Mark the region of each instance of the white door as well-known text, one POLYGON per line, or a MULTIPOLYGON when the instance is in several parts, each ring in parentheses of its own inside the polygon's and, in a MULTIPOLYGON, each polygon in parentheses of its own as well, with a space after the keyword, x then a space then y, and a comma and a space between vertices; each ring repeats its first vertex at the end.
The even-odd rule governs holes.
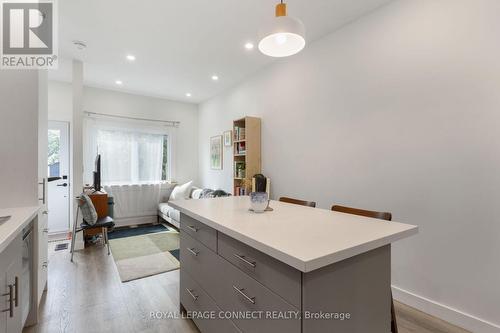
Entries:
POLYGON ((69 211, 70 200, 69 153, 69 122, 49 121, 48 130, 48 199, 48 208, 49 212, 48 223, 48 228, 50 234, 69 232, 70 228, 69 211))

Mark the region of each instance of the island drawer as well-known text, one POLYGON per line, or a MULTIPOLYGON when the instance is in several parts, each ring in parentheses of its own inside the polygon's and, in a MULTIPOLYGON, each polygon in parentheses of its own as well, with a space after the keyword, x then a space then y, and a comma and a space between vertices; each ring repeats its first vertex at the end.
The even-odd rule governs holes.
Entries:
POLYGON ((217 251, 217 233, 215 229, 211 228, 200 222, 186 215, 181 213, 180 229, 184 231, 188 234, 202 243, 214 251, 217 251))
POLYGON ((241 332, 230 319, 223 319, 222 313, 220 309, 211 298, 190 276, 185 270, 181 270, 180 275, 180 297, 181 303, 189 313, 201 332, 206 333, 241 333, 241 332))
POLYGON ((295 307, 248 275, 219 256, 219 260, 216 267, 216 271, 219 272, 218 284, 211 295, 222 310, 229 311, 239 314, 244 313, 251 313, 255 317, 241 318, 232 318, 233 322, 245 333, 301 333, 301 328, 300 311, 295 307), (272 317, 272 315, 277 316, 287 316, 286 318, 280 317, 272 317))
POLYGON ((219 282, 216 275, 220 273, 215 269, 219 256, 214 252, 197 240, 190 236, 181 229, 180 236, 180 253, 181 271, 186 270, 194 280, 195 279, 210 295, 219 282))
POLYGON ((296 307, 300 309, 301 303, 301 272, 269 256, 219 232, 218 237, 218 253, 227 260, 240 269, 282 297, 296 307))

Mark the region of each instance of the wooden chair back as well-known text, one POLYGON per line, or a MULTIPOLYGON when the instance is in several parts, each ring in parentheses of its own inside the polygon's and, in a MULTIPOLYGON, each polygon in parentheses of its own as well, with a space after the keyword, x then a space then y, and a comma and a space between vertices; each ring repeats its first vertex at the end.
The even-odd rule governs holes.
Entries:
POLYGON ((346 213, 355 215, 362 216, 390 221, 392 220, 392 214, 388 212, 384 212, 372 211, 354 208, 343 206, 335 205, 330 209, 333 211, 346 213))
POLYGON ((278 201, 288 203, 299 205, 306 206, 314 208, 316 207, 316 202, 300 200, 286 197, 282 197, 278 199, 280 200, 278 201))

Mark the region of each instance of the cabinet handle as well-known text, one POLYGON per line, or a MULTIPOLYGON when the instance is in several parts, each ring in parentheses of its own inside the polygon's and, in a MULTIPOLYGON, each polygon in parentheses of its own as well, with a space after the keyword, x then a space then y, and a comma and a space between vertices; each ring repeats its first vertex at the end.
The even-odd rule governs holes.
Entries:
POLYGON ((256 268, 256 262, 250 261, 245 258, 245 256, 236 254, 234 254, 235 257, 239 259, 239 260, 252 267, 252 268, 256 268))
POLYGON ((44 228, 43 231, 44 233, 48 233, 49 231, 49 229, 48 228, 44 228))
POLYGON ((199 296, 198 296, 193 293, 194 291, 195 290, 191 290, 186 288, 186 290, 193 299, 194 301, 198 301, 197 300, 199 296))
POLYGON ((14 314, 14 286, 12 285, 8 285, 9 289, 9 292, 1 295, 2 296, 9 296, 9 308, 1 311, 2 313, 5 312, 9 312, 9 317, 11 317, 12 318, 14 314))
POLYGON ((16 275, 14 285, 14 297, 15 307, 18 307, 19 303, 19 279, 16 275))
POLYGON ((236 286, 233 285, 233 289, 239 294, 244 297, 247 301, 253 304, 257 304, 256 303, 255 297, 251 297, 247 295, 244 291, 246 289, 241 289, 236 286))
POLYGON ((193 226, 188 226, 188 229, 192 230, 194 232, 198 232, 199 229, 193 226))
POLYGON ((39 198, 39 201, 43 201, 42 202, 45 206, 46 202, 46 193, 45 195, 46 189, 46 179, 44 178, 43 177, 43 181, 40 183, 37 184, 42 185, 42 189, 43 193, 42 198, 39 198))
POLYGON ((47 268, 48 266, 48 262, 43 262, 42 265, 43 268, 47 268))
POLYGON ((192 255, 197 256, 198 256, 199 252, 196 252, 194 249, 188 248, 187 249, 192 255))

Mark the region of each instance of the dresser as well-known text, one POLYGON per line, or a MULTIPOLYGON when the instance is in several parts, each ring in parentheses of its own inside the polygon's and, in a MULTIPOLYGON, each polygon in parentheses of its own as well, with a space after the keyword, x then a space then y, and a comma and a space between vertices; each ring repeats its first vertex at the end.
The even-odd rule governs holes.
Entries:
POLYGON ((271 202, 274 212, 259 214, 248 213, 249 200, 246 196, 200 200, 174 201, 169 204, 181 211, 180 236, 180 307, 195 323, 202 333, 240 332, 279 333, 341 332, 386 333, 390 331, 390 311, 391 307, 390 272, 391 242, 415 234, 418 227, 394 222, 390 223, 323 210, 275 202, 271 202), (310 229, 303 227, 308 223, 310 229))

